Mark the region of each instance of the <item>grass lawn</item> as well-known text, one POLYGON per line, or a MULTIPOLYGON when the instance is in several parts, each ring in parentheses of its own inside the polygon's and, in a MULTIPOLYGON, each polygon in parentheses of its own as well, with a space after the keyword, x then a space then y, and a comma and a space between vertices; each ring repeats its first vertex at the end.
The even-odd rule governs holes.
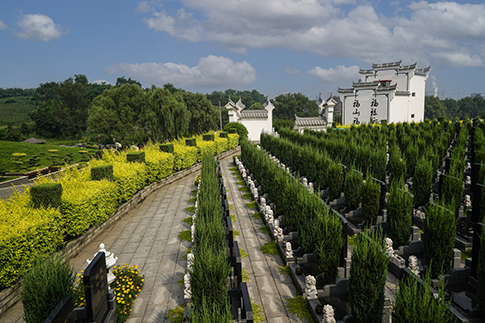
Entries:
POLYGON ((81 161, 85 154, 87 159, 87 154, 78 153, 81 151, 87 151, 93 156, 97 149, 71 148, 53 145, 31 144, 27 143, 7 141, 0 141, 0 170, 6 172, 17 172, 17 166, 13 161, 14 159, 12 154, 17 153, 24 153, 27 155, 18 159, 21 161, 25 161, 30 158, 36 156, 40 158, 39 165, 32 167, 28 167, 23 170, 33 170, 49 166, 53 166, 53 161, 52 154, 57 154, 55 158, 57 161, 56 165, 61 166, 67 162, 70 164, 76 163, 81 161), (68 160, 68 153, 72 153, 72 161, 68 160), (58 152, 52 153, 47 150, 58 150, 58 152))

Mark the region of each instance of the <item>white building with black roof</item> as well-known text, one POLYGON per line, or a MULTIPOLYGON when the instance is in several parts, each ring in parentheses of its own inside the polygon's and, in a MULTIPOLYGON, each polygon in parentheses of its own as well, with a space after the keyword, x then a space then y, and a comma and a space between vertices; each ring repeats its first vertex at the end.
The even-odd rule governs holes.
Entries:
POLYGON ((275 107, 268 99, 263 105, 264 109, 262 110, 245 110, 245 106, 240 99, 236 104, 229 97, 229 100, 225 107, 228 111, 229 117, 229 122, 238 122, 244 125, 248 131, 248 140, 255 142, 259 142, 260 138, 260 135, 263 131, 267 133, 273 133, 272 122, 272 113, 275 107))
POLYGON ((353 83, 352 88, 343 89, 339 87, 338 91, 342 104, 343 115, 342 116, 342 122, 344 125, 374 122, 379 122, 386 119, 388 123, 407 122, 419 122, 424 120, 425 92, 425 83, 428 77, 430 71, 430 67, 418 69, 416 63, 409 65, 402 65, 402 61, 380 64, 373 64, 371 69, 358 71, 364 79, 353 83))
POLYGON ((295 115, 295 124, 293 129, 298 130, 302 133, 304 129, 307 129, 317 131, 326 131, 327 128, 332 126, 333 120, 334 107, 338 103, 333 99, 331 93, 329 99, 323 100, 320 92, 319 98, 316 102, 318 107, 319 115, 318 117, 299 117, 295 115))

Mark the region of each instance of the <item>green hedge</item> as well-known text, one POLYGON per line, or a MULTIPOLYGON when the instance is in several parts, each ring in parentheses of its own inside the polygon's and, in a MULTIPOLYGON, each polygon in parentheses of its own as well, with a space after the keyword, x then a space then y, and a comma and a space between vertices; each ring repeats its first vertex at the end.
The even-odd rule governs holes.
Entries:
POLYGON ((344 186, 344 190, 345 202, 348 210, 354 210, 358 208, 360 204, 361 198, 361 193, 363 182, 362 173, 349 169, 346 176, 344 186))
POLYGON ((34 208, 44 207, 45 208, 51 207, 54 208, 59 208, 61 205, 61 199, 63 190, 61 185, 58 183, 46 183, 44 184, 36 185, 31 188, 30 193, 34 208))
POLYGON ((407 244, 410 236, 412 223, 412 214, 413 198, 411 194, 404 191, 404 181, 402 180, 392 182, 387 204, 387 225, 388 237, 392 239, 394 248, 396 249, 400 246, 407 244))
POLYGON ((160 150, 163 152, 172 153, 172 155, 174 151, 174 147, 172 143, 167 143, 169 144, 164 144, 160 145, 160 150))
POLYGON ((203 136, 203 140, 206 141, 214 141, 214 134, 204 134, 203 136))
POLYGON ((111 181, 113 180, 113 166, 111 165, 103 165, 91 168, 91 179, 94 180, 98 180, 107 179, 111 181))
POLYGON ((24 271, 30 268, 37 257, 45 258, 50 254, 55 247, 62 245, 64 235, 60 211, 53 209, 33 209, 30 204, 30 196, 27 194, 17 194, 7 201, 0 199, 0 265, 0 289, 11 287, 13 283, 19 279, 24 271))
POLYGON ((228 138, 228 149, 232 149, 237 147, 239 144, 239 135, 236 133, 232 133, 234 134, 229 133, 228 138))
POLYGON ((173 171, 174 155, 175 154, 159 151, 154 144, 153 146, 145 146, 145 159, 147 174, 148 183, 152 183, 161 181, 162 179, 172 175, 173 171))
POLYGON ((220 132, 219 133, 219 137, 222 138, 228 138, 228 132, 222 131, 220 132))
POLYGON ((184 140, 186 141, 185 142, 186 146, 191 146, 195 147, 197 146, 196 139, 197 138, 188 138, 184 140))
POLYGON ((241 143, 241 140, 246 139, 247 139, 248 131, 246 127, 242 124, 237 122, 230 122, 224 126, 223 131, 225 131, 231 133, 237 133, 239 136, 239 143, 241 143), (234 130, 235 128, 235 132, 234 130))
POLYGON ((174 171, 178 171, 183 169, 188 168, 197 163, 197 148, 195 147, 186 146, 178 145, 174 145, 174 168, 173 166, 174 171))
POLYGON ((130 151, 132 152, 128 152, 126 156, 127 160, 127 162, 135 162, 144 163, 145 161, 145 152, 143 151, 130 151))

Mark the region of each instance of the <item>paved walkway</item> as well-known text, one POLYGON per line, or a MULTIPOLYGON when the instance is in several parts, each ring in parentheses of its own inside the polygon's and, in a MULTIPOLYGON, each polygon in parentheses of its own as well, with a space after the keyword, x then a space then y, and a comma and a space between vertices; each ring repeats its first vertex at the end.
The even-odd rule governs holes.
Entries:
MULTIPOLYGON (((192 244, 178 239, 178 233, 191 227, 181 221, 192 215, 184 209, 194 204, 189 202, 194 188, 195 175, 186 177, 164 187, 153 193, 140 204, 94 240, 77 256, 71 260, 71 264, 78 272, 87 266, 86 259, 91 259, 98 250, 100 243, 104 243, 107 250, 114 253, 118 258, 118 264, 138 265, 145 278, 145 285, 135 302, 128 323, 169 322, 165 317, 168 310, 184 303, 183 291, 176 282, 182 279, 186 268, 186 260, 181 258, 192 244)), ((258 230, 263 224, 262 220, 251 218, 255 211, 244 205, 249 201, 242 198, 243 192, 239 191, 236 176, 228 169, 234 166, 232 156, 221 161, 226 186, 229 190, 230 202, 234 207, 231 213, 236 215, 235 228, 242 233, 236 237, 241 248, 249 254, 243 261, 243 269, 249 274, 250 280, 248 284, 250 294, 254 302, 263 306, 266 322, 299 322, 298 318, 287 313, 284 306, 284 299, 296 296, 296 290, 290 278, 279 274, 278 266, 284 265, 279 256, 264 255, 259 246, 270 240, 269 236, 258 230)), ((22 323, 23 305, 19 302, 0 317, 0 323, 22 323)))

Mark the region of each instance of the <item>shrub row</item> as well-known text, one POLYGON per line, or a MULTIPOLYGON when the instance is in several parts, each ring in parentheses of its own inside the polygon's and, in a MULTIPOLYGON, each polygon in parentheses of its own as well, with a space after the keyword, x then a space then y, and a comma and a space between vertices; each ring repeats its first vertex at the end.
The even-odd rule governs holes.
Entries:
POLYGON ((253 145, 247 141, 241 141, 241 159, 246 168, 251 172, 261 186, 263 191, 267 193, 269 201, 274 203, 277 214, 284 216, 285 230, 290 231, 297 231, 300 249, 305 253, 315 252, 317 268, 324 284, 334 283, 337 278, 340 253, 344 243, 342 232, 342 224, 337 215, 329 213, 328 209, 317 195, 311 193, 302 185, 270 160, 265 152, 259 150, 253 145))
POLYGON ((198 205, 197 218, 195 224, 194 244, 193 249, 194 261, 190 275, 193 305, 192 322, 227 322, 232 320, 230 309, 228 293, 228 282, 231 269, 227 259, 225 228, 218 181, 216 170, 217 165, 212 154, 204 153, 202 162, 200 188, 198 198, 198 205))
MULTIPOLYGON (((174 154, 162 152, 158 144, 149 144, 144 148, 145 163, 127 163, 127 152, 104 151, 102 159, 93 159, 87 163, 87 167, 80 171, 74 169, 58 174, 56 186, 50 177, 38 179, 36 184, 45 184, 62 189, 61 203, 54 203, 54 208, 45 208, 41 206, 46 196, 42 192, 38 208, 34 208, 30 193, 39 189, 34 186, 26 190, 26 194, 15 193, 8 201, 0 201, 0 276, 0 289, 11 287, 21 276, 21 270, 30 268, 36 257, 47 257, 54 248, 62 247, 67 240, 82 234, 91 227, 103 222, 122 203, 128 200, 137 192, 147 185, 161 180, 171 175, 174 169, 178 170, 192 166, 197 162, 197 148, 174 143, 174 154), (112 174, 112 180, 99 178, 109 175, 108 172, 112 174)), ((226 141, 225 150, 237 146, 237 134, 230 134, 228 139, 220 139, 226 141)))

